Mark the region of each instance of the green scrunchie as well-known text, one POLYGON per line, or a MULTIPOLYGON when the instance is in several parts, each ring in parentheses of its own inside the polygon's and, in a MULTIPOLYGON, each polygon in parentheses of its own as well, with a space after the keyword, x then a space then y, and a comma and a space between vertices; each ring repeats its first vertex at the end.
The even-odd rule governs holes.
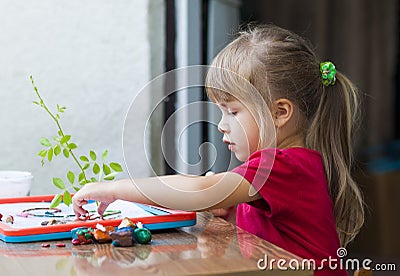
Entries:
POLYGON ((332 62, 328 61, 320 63, 320 70, 322 74, 322 81, 325 86, 334 85, 336 80, 336 70, 335 66, 332 62))

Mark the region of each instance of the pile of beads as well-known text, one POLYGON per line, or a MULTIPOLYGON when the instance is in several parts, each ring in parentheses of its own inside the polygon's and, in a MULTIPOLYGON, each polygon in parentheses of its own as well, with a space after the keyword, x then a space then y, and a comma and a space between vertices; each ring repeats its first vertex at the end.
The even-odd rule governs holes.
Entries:
POLYGON ((71 230, 72 236, 72 244, 77 245, 86 244, 95 242, 102 243, 111 242, 115 246, 119 246, 123 247, 135 245, 135 242, 141 244, 146 244, 150 242, 152 238, 151 232, 146 228, 139 222, 136 224, 132 222, 129 218, 124 218, 121 223, 118 227, 108 226, 104 227, 102 224, 97 224, 95 229, 82 227, 75 228, 71 230))

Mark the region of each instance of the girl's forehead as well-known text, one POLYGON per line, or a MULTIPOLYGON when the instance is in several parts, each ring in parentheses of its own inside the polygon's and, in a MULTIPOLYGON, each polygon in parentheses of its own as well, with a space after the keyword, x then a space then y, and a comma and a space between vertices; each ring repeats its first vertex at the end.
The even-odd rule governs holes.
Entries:
POLYGON ((234 108, 245 107, 245 104, 238 100, 232 100, 230 101, 222 101, 216 102, 216 105, 223 108, 234 108))
POLYGON ((229 101, 219 101, 215 102, 216 104, 217 105, 223 107, 227 107, 237 104, 235 103, 240 103, 240 102, 236 100, 233 100, 229 101))

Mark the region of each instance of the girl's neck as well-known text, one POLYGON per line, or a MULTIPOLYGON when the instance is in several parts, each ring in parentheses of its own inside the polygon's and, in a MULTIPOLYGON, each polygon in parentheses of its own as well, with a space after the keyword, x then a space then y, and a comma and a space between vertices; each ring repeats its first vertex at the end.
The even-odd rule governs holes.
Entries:
POLYGON ((303 134, 297 133, 298 134, 284 137, 277 137, 277 148, 281 148, 281 149, 285 148, 298 147, 305 147, 305 139, 303 134))

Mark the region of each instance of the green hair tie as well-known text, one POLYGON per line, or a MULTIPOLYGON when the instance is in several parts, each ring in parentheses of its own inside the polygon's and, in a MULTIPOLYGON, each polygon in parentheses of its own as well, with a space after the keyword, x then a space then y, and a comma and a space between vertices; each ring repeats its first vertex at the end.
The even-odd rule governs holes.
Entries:
POLYGON ((322 74, 322 81, 325 86, 334 85, 336 80, 336 70, 335 66, 332 62, 328 61, 320 63, 320 70, 322 74))

